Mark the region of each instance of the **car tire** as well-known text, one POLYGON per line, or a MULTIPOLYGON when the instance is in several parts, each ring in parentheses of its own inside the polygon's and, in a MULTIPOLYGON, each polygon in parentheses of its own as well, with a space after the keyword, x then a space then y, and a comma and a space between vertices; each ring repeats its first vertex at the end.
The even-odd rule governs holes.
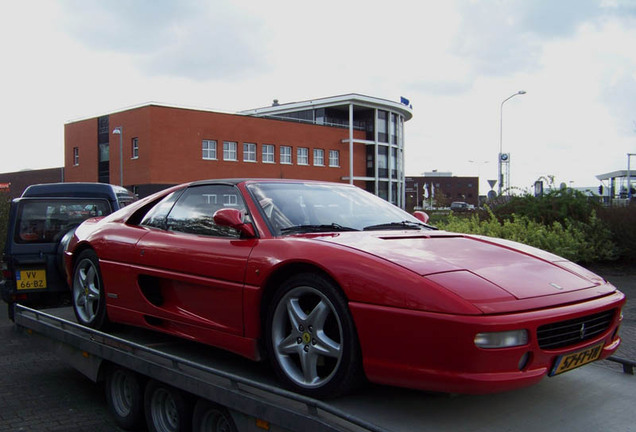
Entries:
POLYGON ((312 273, 305 273, 296 275, 284 281, 274 294, 268 310, 265 326, 266 344, 270 361, 278 377, 288 388, 311 397, 322 398, 331 398, 351 391, 358 383, 362 373, 360 350, 356 331, 345 297, 338 287, 326 277, 312 273))
POLYGON ((106 329, 109 325, 109 321, 107 317, 105 301, 106 300, 99 263, 97 255, 93 250, 87 249, 80 253, 77 259, 74 267, 71 292, 74 313, 78 322, 83 325, 100 330, 106 329))
POLYGON ((105 394, 109 411, 115 420, 118 426, 126 430, 134 430, 139 428, 143 425, 144 419, 144 402, 143 385, 141 377, 133 371, 119 367, 112 367, 108 372, 105 383, 105 394))
POLYGON ((186 432, 191 430, 192 414, 191 405, 186 393, 155 380, 151 380, 147 385, 144 394, 144 405, 146 424, 149 432, 186 432))
POLYGON ((227 410, 223 407, 219 405, 203 399, 199 399, 194 407, 192 430, 194 432, 238 432, 238 430, 233 419, 227 410))

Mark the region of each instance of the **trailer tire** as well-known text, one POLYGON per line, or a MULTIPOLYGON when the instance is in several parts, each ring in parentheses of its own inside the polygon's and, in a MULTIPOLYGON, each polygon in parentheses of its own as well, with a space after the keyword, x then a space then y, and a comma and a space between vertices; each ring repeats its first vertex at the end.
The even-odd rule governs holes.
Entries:
POLYGON ((189 432, 191 427, 192 417, 192 410, 190 401, 187 394, 179 390, 158 381, 152 380, 146 386, 144 397, 144 406, 146 422, 149 432, 189 432))
POLYGON ((134 372, 125 368, 113 367, 108 372, 105 383, 105 394, 109 411, 113 417, 118 426, 126 430, 134 430, 139 428, 143 425, 144 417, 144 398, 142 380, 140 376, 134 372))
POLYGON ((239 432, 229 412, 223 407, 204 399, 199 399, 194 407, 192 432, 239 432))
POLYGON ((73 309, 78 323, 93 328, 100 330, 104 330, 108 328, 109 322, 107 315, 105 302, 106 298, 97 254, 91 249, 87 249, 80 253, 77 259, 74 269, 71 290, 73 309))

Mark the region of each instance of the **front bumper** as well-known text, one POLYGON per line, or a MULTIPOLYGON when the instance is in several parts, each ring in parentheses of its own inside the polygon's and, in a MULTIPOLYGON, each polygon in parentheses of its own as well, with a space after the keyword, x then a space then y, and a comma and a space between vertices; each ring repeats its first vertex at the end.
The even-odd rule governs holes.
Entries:
POLYGON ((558 357, 603 343, 600 359, 613 355, 620 345, 618 333, 625 296, 618 292, 604 297, 570 305, 519 313, 496 315, 466 316, 434 313, 393 308, 352 302, 349 306, 355 321, 362 351, 364 370, 369 380, 376 383, 450 393, 494 393, 527 386, 538 382, 552 370, 558 357), (540 326, 594 314, 615 309, 612 321, 607 329, 596 337, 563 348, 546 350, 539 347, 536 331, 540 326), (475 346, 474 340, 476 333, 506 331, 526 328, 529 334, 528 344, 516 347, 492 349, 482 349, 475 346))

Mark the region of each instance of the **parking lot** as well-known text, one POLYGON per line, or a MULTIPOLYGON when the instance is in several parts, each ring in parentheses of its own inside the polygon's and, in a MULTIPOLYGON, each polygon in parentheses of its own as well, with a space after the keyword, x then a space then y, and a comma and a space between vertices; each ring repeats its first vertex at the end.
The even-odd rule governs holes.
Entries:
MULTIPOLYGON (((101 387, 94 384, 78 372, 58 359, 55 354, 35 345, 23 335, 18 333, 8 317, 4 303, 0 309, 0 365, 2 372, 0 376, 0 432, 11 431, 46 431, 50 432, 75 431, 120 431, 112 421, 107 410, 101 387)), ((616 356, 636 361, 636 268, 599 267, 594 269, 627 294, 628 303, 624 310, 624 320, 621 331, 623 343, 616 356)), ((603 360, 599 365, 592 365, 587 367, 610 369, 618 374, 623 369, 620 365, 603 360)), ((573 373, 569 380, 586 380, 585 367, 573 373)), ((456 401, 446 402, 435 399, 428 402, 447 406, 455 405, 456 401)), ((484 430, 485 425, 474 424, 474 430, 484 430)), ((472 397, 472 402, 480 406, 479 397, 472 397)), ((423 397, 415 397, 411 391, 411 400, 419 400, 423 397)), ((401 398, 408 393, 396 390, 401 398)), ((569 429, 564 424, 559 430, 569 429)), ((341 405, 347 406, 346 399, 341 405)), ((549 426, 543 430, 552 430, 549 426)), ((589 389, 598 391, 603 389, 589 389)), ((505 419, 498 420, 505 423, 505 419)))

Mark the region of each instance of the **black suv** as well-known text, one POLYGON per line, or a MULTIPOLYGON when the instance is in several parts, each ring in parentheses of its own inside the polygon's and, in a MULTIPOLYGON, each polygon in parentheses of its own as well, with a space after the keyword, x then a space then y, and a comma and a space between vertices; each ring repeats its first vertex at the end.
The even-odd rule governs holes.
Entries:
POLYGON ((95 183, 53 183, 29 186, 20 197, 12 201, 9 213, 6 241, 1 263, 3 280, 0 281, 0 291, 2 298, 9 306, 9 316, 13 318, 13 304, 18 303, 33 305, 59 305, 70 297, 63 260, 63 252, 71 238, 76 227, 87 218, 105 216, 135 200, 135 196, 125 188, 109 184, 95 183))

